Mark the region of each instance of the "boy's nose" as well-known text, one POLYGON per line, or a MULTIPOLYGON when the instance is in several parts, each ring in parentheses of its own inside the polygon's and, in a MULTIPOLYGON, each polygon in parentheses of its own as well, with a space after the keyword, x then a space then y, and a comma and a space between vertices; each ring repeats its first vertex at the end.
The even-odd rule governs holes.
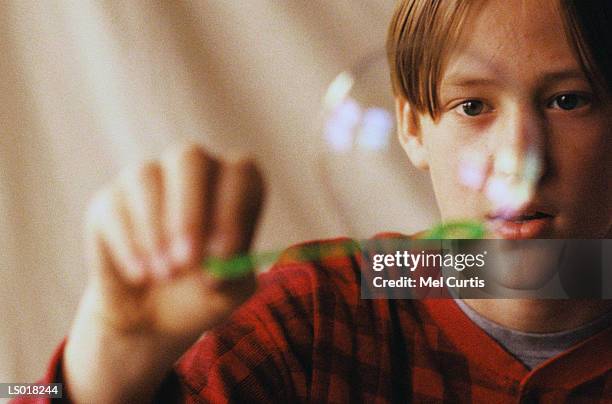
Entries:
POLYGON ((504 126, 502 129, 503 135, 501 141, 506 147, 511 148, 519 153, 535 147, 540 147, 543 142, 543 138, 546 130, 546 119, 544 114, 536 108, 526 106, 516 107, 516 108, 508 113, 503 121, 504 126))
POLYGON ((491 145, 493 166, 486 182, 485 194, 493 206, 496 214, 513 215, 529 203, 534 197, 543 172, 543 152, 544 138, 546 134, 546 122, 537 112, 527 109, 521 109, 503 117, 490 140, 493 144, 491 145))
POLYGON ((494 170, 497 174, 515 177, 524 175, 527 169, 533 170, 536 164, 538 169, 537 178, 533 178, 533 171, 529 177, 534 181, 538 179, 543 170, 543 156, 546 133, 546 123, 544 115, 534 108, 522 107, 508 114, 502 122, 493 145, 494 153, 494 170))

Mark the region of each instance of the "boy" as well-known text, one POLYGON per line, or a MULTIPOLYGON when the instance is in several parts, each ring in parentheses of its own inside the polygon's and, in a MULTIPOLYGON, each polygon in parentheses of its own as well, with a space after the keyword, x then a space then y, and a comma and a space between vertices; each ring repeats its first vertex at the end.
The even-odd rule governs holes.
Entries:
MULTIPOLYGON (((161 159, 129 170, 94 199, 87 219, 87 250, 93 273, 69 336, 54 357, 45 381, 61 381, 73 402, 241 402, 415 402, 612 401, 612 353, 611 302, 603 300, 361 300, 359 266, 354 255, 301 262, 288 255, 256 280, 252 274, 234 281, 222 281, 202 273, 198 266, 206 256, 228 257, 248 250, 262 198, 262 180, 251 162, 219 162, 197 146, 187 146, 167 152, 161 159)), ((612 227, 611 165, 612 11, 610 2, 492 0, 456 1, 400 0, 389 31, 388 48, 397 107, 400 141, 413 165, 429 170, 443 220, 474 218, 491 224, 494 238, 610 238, 612 227), (494 211, 480 191, 467 192, 454 175, 460 168, 460 150, 477 151, 494 165, 501 149, 519 158, 533 146, 539 151, 542 165, 533 197, 510 218, 494 211)), ((518 268, 504 280, 511 288, 520 288, 531 281, 529 268, 518 268)), ((313 245, 341 244, 346 240, 330 240, 313 245)))

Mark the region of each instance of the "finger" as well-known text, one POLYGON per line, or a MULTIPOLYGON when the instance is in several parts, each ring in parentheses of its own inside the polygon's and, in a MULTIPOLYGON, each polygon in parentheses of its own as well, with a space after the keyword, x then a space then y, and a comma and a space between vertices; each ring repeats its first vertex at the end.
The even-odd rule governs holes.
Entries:
POLYGON ((166 227, 169 234, 171 256, 175 264, 174 269, 194 268, 201 263, 203 254, 203 242, 211 227, 211 214, 213 198, 219 167, 217 160, 208 155, 201 146, 191 144, 181 146, 168 153, 163 159, 164 170, 166 174, 166 227))
POLYGON ((143 163, 137 167, 125 171, 121 176, 120 182, 125 196, 126 203, 133 226, 133 234, 136 239, 136 243, 143 248, 143 252, 147 257, 148 263, 155 276, 160 279, 169 278, 171 271, 171 262, 167 251, 163 221, 163 174, 161 166, 157 161, 143 163))
POLYGON ((229 258, 234 255, 245 252, 249 249, 263 200, 263 180, 253 161, 243 160, 235 163, 226 164, 221 172, 217 192, 217 197, 214 203, 213 232, 207 245, 207 254, 224 258, 229 258))
POLYGON ((94 199, 89 208, 87 219, 86 242, 88 246, 88 254, 95 273, 107 281, 127 281, 137 285, 142 283, 146 278, 146 268, 139 248, 131 234, 130 227, 130 220, 119 192, 112 187, 99 193, 94 199))

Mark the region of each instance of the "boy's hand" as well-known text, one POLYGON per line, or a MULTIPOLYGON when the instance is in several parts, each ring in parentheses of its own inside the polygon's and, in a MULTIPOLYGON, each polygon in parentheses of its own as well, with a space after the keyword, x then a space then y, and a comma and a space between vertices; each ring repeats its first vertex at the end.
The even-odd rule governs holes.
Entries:
POLYGON ((227 257, 248 251, 263 200, 263 185, 261 176, 251 161, 226 162, 215 159, 199 146, 187 145, 170 150, 158 161, 153 161, 125 170, 116 181, 98 193, 89 207, 86 223, 86 240, 88 261, 92 271, 89 283, 68 341, 65 363, 69 390, 78 399, 89 399, 100 393, 95 386, 96 382, 109 377, 114 370, 118 380, 131 380, 127 386, 118 381, 116 394, 108 394, 108 400, 143 397, 151 394, 169 367, 205 331, 227 318, 232 311, 252 294, 255 288, 255 279, 252 273, 238 280, 222 281, 203 271, 202 262, 206 256, 227 257), (101 361, 92 362, 90 355, 107 356, 101 361))

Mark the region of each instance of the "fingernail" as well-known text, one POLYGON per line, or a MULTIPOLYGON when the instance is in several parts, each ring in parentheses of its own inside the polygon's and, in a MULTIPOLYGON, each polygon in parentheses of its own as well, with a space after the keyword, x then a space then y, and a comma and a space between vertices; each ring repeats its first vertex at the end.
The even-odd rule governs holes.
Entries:
POLYGON ((189 238, 183 237, 173 242, 171 249, 171 253, 173 261, 179 266, 183 266, 188 262, 192 252, 192 243, 189 238))

